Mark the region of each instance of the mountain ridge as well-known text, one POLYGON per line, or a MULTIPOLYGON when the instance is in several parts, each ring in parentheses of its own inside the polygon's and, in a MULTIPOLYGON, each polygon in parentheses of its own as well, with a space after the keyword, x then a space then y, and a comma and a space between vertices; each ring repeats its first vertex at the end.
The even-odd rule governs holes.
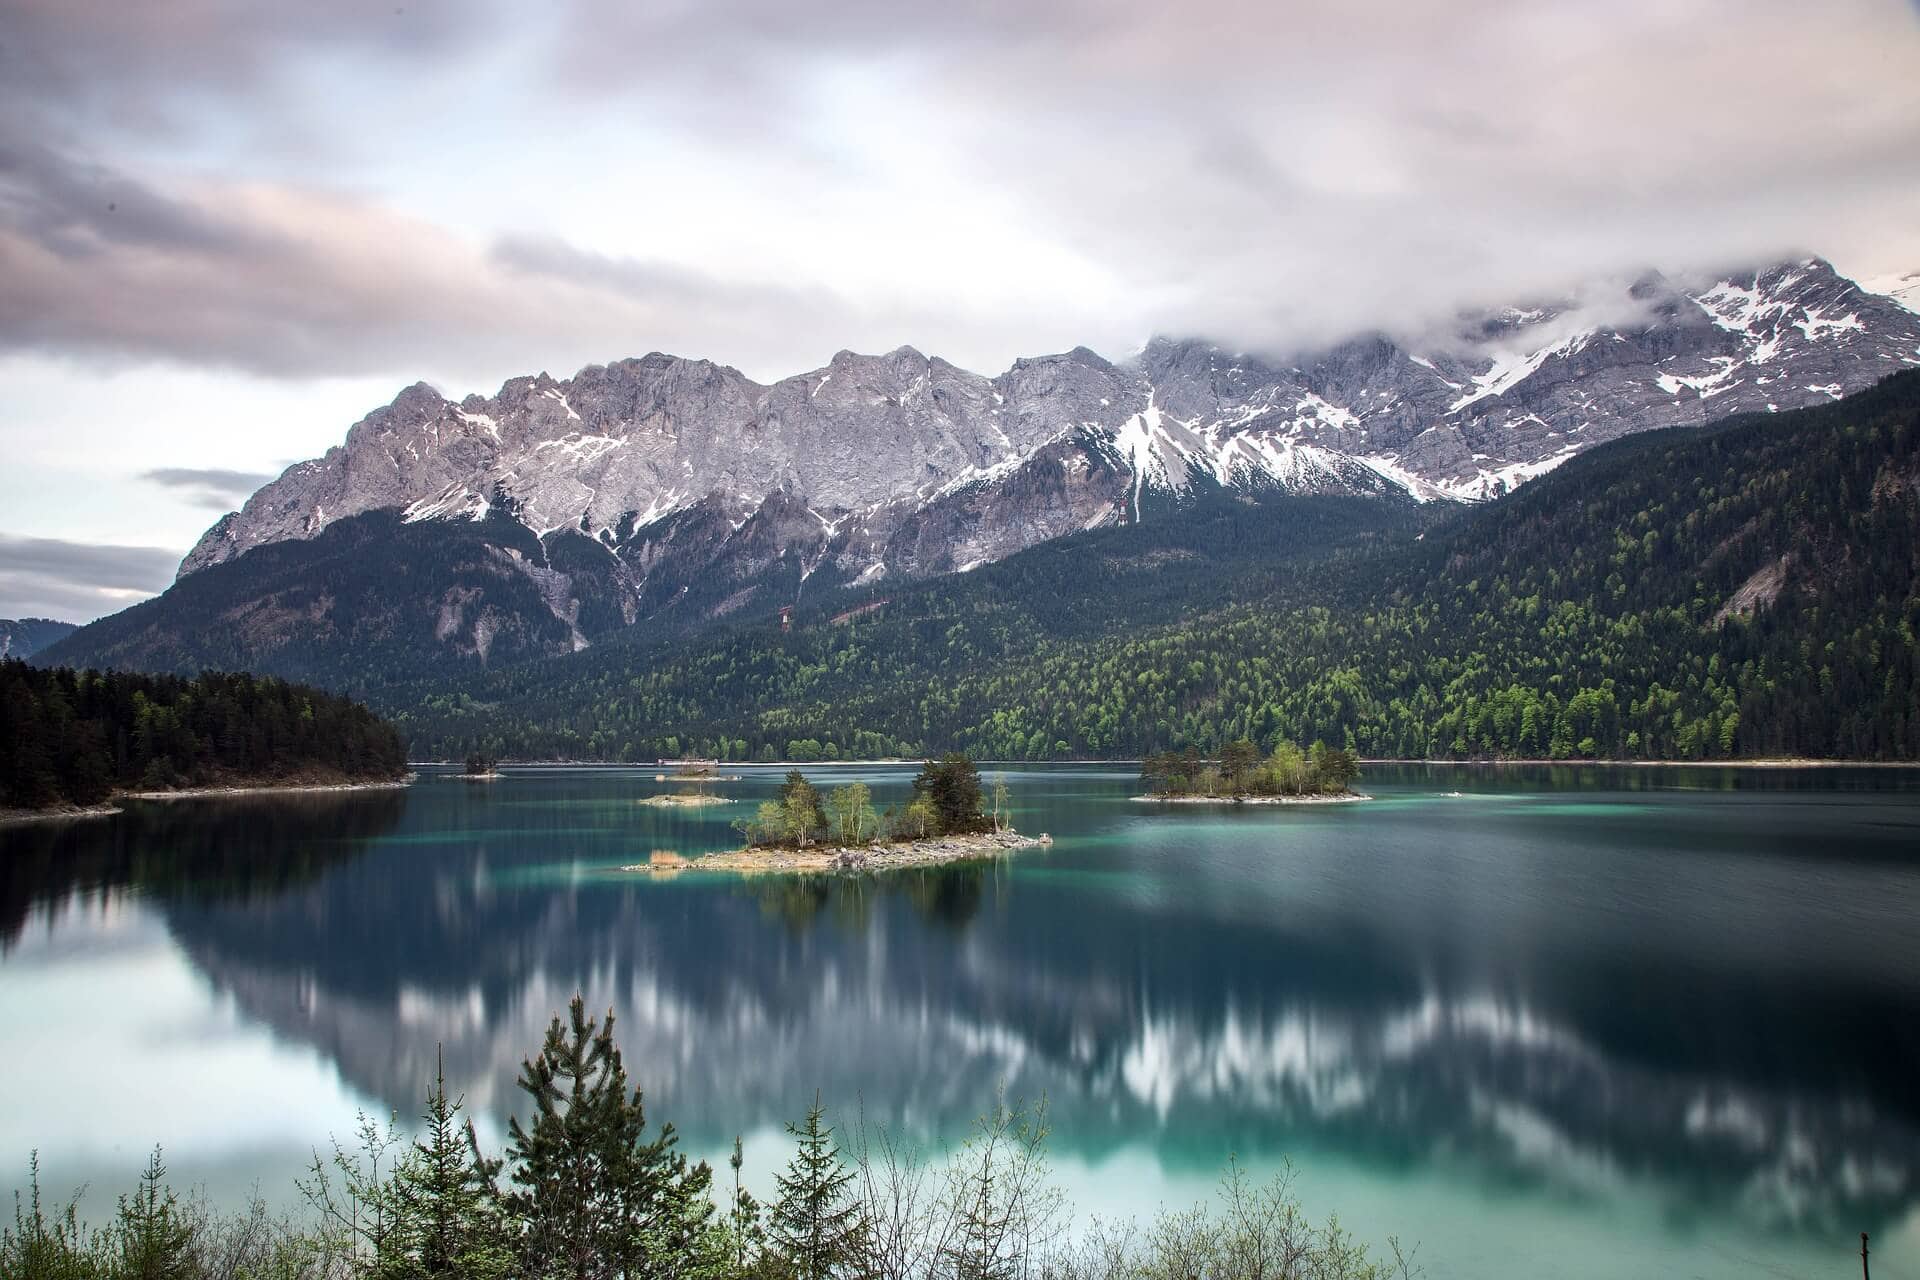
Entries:
POLYGON ((904 346, 878 356, 839 351, 826 366, 760 385, 727 364, 659 353, 584 368, 565 381, 544 373, 509 378, 495 395, 452 400, 417 382, 355 424, 343 445, 293 467, 208 531, 182 562, 182 576, 266 542, 311 536, 336 518, 393 506, 414 520, 479 518, 504 498, 539 537, 570 527, 608 544, 708 500, 739 526, 776 492, 800 499, 827 533, 824 549, 851 578, 946 571, 995 558, 1068 527, 1026 525, 972 505, 949 556, 892 539, 908 519, 1032 467, 1110 465, 1086 482, 1064 475, 1057 496, 1081 526, 1136 517, 1144 488, 1182 493, 1197 479, 1225 487, 1327 493, 1405 492, 1417 498, 1483 498, 1516 485, 1604 438, 1752 409, 1793 407, 1856 390, 1904 364, 1920 364, 1920 320, 1897 300, 1868 293, 1813 257, 1685 289, 1650 271, 1621 292, 1463 315, 1453 332, 1416 347, 1375 332, 1285 361, 1226 351, 1203 341, 1157 338, 1117 365, 1085 348, 1020 360, 991 378, 904 346))
POLYGON ((353 426, 342 446, 290 468, 207 532, 167 595, 86 628, 67 648, 75 661, 180 669, 211 661, 320 678, 352 644, 380 654, 388 676, 444 660, 487 667, 579 649, 630 634, 674 634, 722 620, 763 616, 821 594, 971 571, 1029 547, 1088 529, 1132 524, 1212 494, 1349 496, 1407 502, 1496 497, 1602 442, 1650 429, 1829 401, 1920 361, 1920 316, 1807 258, 1683 287, 1654 272, 1554 303, 1467 313, 1421 348, 1373 333, 1291 361, 1231 353, 1199 340, 1154 339, 1118 365, 1085 348, 1018 360, 991 379, 905 346, 875 357, 842 350, 825 367, 762 386, 725 364, 658 354, 587 367, 567 381, 542 374, 509 378, 498 394, 451 401, 418 382, 353 426))

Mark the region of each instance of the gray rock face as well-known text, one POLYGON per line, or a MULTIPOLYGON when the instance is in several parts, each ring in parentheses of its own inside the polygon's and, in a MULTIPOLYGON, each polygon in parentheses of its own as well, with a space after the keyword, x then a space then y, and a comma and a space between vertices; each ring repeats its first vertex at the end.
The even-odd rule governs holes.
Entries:
MULTIPOLYGON (((1371 334, 1281 360, 1230 353, 1208 344, 1157 339, 1119 365, 1084 349, 1020 361, 994 379, 905 348, 874 356, 842 351, 824 368, 763 387, 728 366, 658 354, 583 369, 570 380, 524 376, 456 404, 419 383, 351 428, 343 445, 289 470, 212 528, 181 564, 183 576, 269 543, 311 538, 336 520, 379 509, 403 510, 408 521, 473 520, 503 508, 541 537, 578 531, 612 551, 620 565, 628 623, 706 574, 747 582, 786 557, 837 582, 962 571, 1076 530, 1139 518, 1143 496, 1213 487, 1310 493, 1405 493, 1422 500, 1491 498, 1592 446, 1623 434, 1835 399, 1920 361, 1920 317, 1892 298, 1865 292, 1816 258, 1687 285, 1650 273, 1629 286, 1523 308, 1462 315, 1450 331, 1416 340, 1371 334)), ((541 580, 555 614, 580 634, 558 581, 541 580)))

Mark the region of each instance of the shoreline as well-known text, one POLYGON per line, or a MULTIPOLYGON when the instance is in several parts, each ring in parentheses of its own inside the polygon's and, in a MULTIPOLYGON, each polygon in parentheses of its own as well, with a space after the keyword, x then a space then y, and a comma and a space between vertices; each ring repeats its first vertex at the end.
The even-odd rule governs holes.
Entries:
POLYGON ((1401 759, 1360 759, 1360 765, 1422 765, 1479 768, 1528 767, 1579 767, 1717 769, 1869 769, 1920 770, 1920 761, 1886 761, 1777 757, 1773 758, 1700 760, 1683 761, 1652 759, 1569 759, 1513 758, 1474 760, 1438 758, 1401 759))
MULTIPOLYGON (((1512 758, 1484 759, 1367 757, 1359 760, 1362 765, 1389 766, 1424 765, 1471 767, 1547 766, 1789 769, 1847 768, 1920 770, 1920 760, 1900 761, 1781 757, 1745 759, 1678 760, 1581 758, 1577 759, 1512 758)), ((760 770, 915 767, 924 762, 918 758, 879 758, 871 759, 823 761, 730 761, 731 767, 760 770)), ((1018 769, 1070 766, 1103 767, 1136 766, 1143 762, 1140 757, 1105 759, 1082 758, 1036 761, 1010 760, 981 760, 974 762, 981 768, 1018 769)), ((550 759, 508 762, 515 767, 534 769, 566 768, 624 770, 653 768, 646 763, 597 760, 550 759)), ((409 767, 438 767, 455 765, 459 762, 419 761, 409 767)))
POLYGON ((635 803, 643 806, 663 808, 697 808, 710 806, 731 804, 736 802, 726 797, 711 795, 695 795, 667 794, 639 798, 635 803))
POLYGON ((0 810, 0 828, 41 823, 79 821, 113 816, 125 812, 122 808, 110 803, 93 806, 64 806, 43 810, 31 810, 13 809, 0 810))
POLYGON ((124 801, 160 802, 260 795, 367 791, 402 789, 411 785, 419 775, 410 772, 404 779, 361 783, 310 783, 204 787, 162 791, 116 791, 104 804, 83 807, 67 805, 41 810, 0 809, 0 827, 103 818, 125 813, 124 801))
POLYGON ((1245 805, 1312 806, 1349 804, 1372 800, 1372 796, 1360 793, 1347 793, 1339 795, 1286 796, 1253 795, 1231 796, 1175 796, 1143 795, 1130 797, 1134 802, 1159 804, 1245 805))
POLYGON ((130 791, 117 793, 114 798, 158 802, 188 799, 200 799, 250 795, 345 792, 403 789, 411 785, 418 776, 410 772, 404 778, 384 781, 352 783, 302 783, 217 786, 158 791, 130 791))
POLYGON ((689 872, 737 874, 829 874, 862 873, 917 867, 928 867, 993 858, 1021 849, 1051 846, 1051 835, 1032 837, 1009 831, 932 838, 891 845, 876 845, 857 848, 822 844, 805 849, 747 848, 691 857, 670 853, 620 868, 623 872, 669 876, 689 872))

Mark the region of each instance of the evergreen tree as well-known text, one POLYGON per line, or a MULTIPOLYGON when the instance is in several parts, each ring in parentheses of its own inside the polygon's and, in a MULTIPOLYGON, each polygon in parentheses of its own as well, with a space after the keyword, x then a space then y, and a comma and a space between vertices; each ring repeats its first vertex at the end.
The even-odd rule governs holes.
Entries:
POLYGON ((97 1237, 80 1224, 75 1201, 50 1213, 43 1207, 37 1150, 30 1155, 28 1197, 24 1200, 15 1192, 15 1225, 0 1232, 0 1276, 53 1280, 99 1280, 100 1269, 97 1265, 97 1237))
POLYGON ((424 1130, 409 1156, 395 1171, 393 1193, 400 1239, 392 1262, 381 1274, 394 1280, 414 1280, 421 1277, 458 1277, 464 1280, 488 1280, 511 1273, 512 1259, 495 1183, 501 1162, 482 1157, 471 1120, 462 1120, 463 1101, 448 1097, 442 1057, 437 1053, 435 1082, 423 1114, 424 1130))
POLYGON ((961 753, 949 753, 940 761, 927 760, 913 784, 916 794, 924 795, 934 807, 940 833, 953 834, 977 831, 984 827, 987 821, 983 811, 984 800, 979 775, 971 759, 961 753))
POLYGON ((157 1145, 140 1177, 140 1185, 133 1195, 120 1197, 114 1234, 117 1247, 114 1280, 188 1280, 198 1274, 193 1254, 194 1225, 179 1208, 175 1194, 165 1186, 166 1171, 157 1145))
POLYGON ((727 1228, 734 1276, 745 1277, 754 1273, 764 1254, 766 1239, 762 1208, 756 1198, 743 1186, 742 1177, 744 1158, 741 1138, 737 1134, 729 1160, 732 1177, 732 1190, 727 1216, 727 1228))
POLYGON ((714 1260, 710 1171, 704 1163, 689 1166, 669 1123, 648 1139, 641 1091, 629 1089, 621 1055, 614 1041, 612 1012, 600 1021, 587 1017, 581 996, 570 1003, 568 1025, 554 1017, 539 1055, 522 1063, 519 1085, 535 1106, 530 1125, 511 1119, 509 1147, 514 1166, 508 1205, 522 1225, 522 1274, 530 1280, 637 1280, 643 1277, 680 1280, 710 1267, 714 1260))
POLYGON ((862 1209, 851 1190, 855 1173, 845 1165, 833 1140, 833 1129, 822 1125, 824 1110, 817 1095, 802 1126, 788 1125, 788 1133, 798 1138, 798 1148, 784 1173, 777 1179, 780 1196, 772 1212, 769 1234, 775 1247, 788 1264, 796 1280, 824 1280, 853 1273, 865 1227, 862 1209))

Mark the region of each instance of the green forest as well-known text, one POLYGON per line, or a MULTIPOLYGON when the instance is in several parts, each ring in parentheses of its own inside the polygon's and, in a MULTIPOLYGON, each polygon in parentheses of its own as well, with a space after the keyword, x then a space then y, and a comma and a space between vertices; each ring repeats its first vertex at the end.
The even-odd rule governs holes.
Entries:
POLYGON ((830 1124, 818 1100, 789 1130, 794 1150, 763 1204, 743 1184, 743 1144, 736 1138, 725 1176, 681 1153, 674 1125, 651 1121, 613 1034, 613 1016, 591 1017, 577 995, 519 1071, 524 1115, 511 1118, 504 1154, 483 1153, 470 1117, 437 1073, 412 1137, 394 1123, 363 1115, 354 1138, 316 1155, 297 1188, 307 1212, 277 1217, 260 1201, 226 1214, 169 1187, 162 1152, 155 1150, 109 1224, 83 1223, 74 1204, 47 1201, 36 1159, 12 1226, 0 1231, 0 1276, 55 1280, 410 1280, 967 1280, 1253 1280, 1282 1273, 1291 1280, 1408 1280, 1419 1271, 1396 1241, 1375 1256, 1332 1218, 1316 1223, 1303 1211, 1289 1171, 1259 1183, 1230 1161, 1212 1203, 1164 1212, 1150 1224, 1094 1219, 1071 1234, 1072 1208, 1050 1174, 1046 1106, 999 1100, 945 1158, 931 1158, 883 1126, 830 1124))
POLYGON ((1316 742, 1306 751, 1291 741, 1281 740, 1265 756, 1254 742, 1242 739, 1224 744, 1215 756, 1204 755, 1194 748, 1150 754, 1142 761, 1141 778, 1150 795, 1172 798, 1185 797, 1326 797, 1350 795, 1361 768, 1353 752, 1316 742))
POLYGON ((117 791, 251 783, 393 780, 406 772, 406 745, 392 726, 350 699, 278 680, 239 674, 207 673, 194 678, 36 668, 14 660, 0 662, 0 807, 29 809, 97 805, 117 791))
POLYGON ((1592 450, 1502 500, 1462 511, 1332 498, 1209 501, 1155 512, 1147 524, 1047 544, 971 574, 893 590, 884 607, 835 623, 857 598, 842 593, 797 614, 792 632, 757 624, 510 667, 455 682, 402 684, 368 694, 412 736, 416 754, 454 757, 476 748, 508 758, 640 759, 691 752, 727 759, 826 759, 964 752, 982 759, 1108 758, 1315 740, 1371 757, 1694 759, 1787 756, 1920 759, 1920 373, 1904 373, 1832 406, 1633 436, 1592 450))

